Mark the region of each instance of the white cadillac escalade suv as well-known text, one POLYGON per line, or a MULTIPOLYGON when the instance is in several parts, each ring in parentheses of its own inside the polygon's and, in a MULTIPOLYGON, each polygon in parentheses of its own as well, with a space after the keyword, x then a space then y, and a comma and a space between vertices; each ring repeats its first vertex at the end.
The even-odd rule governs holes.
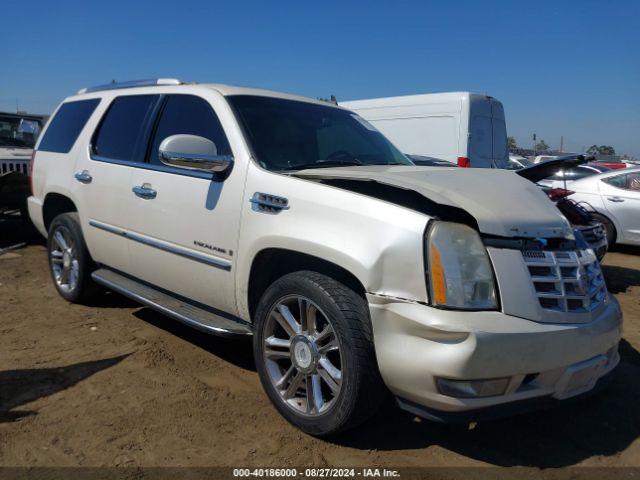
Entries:
POLYGON ((37 144, 32 167, 33 193, 28 202, 31 219, 48 241, 49 264, 57 291, 70 302, 83 302, 99 284, 205 332, 224 335, 252 335, 257 370, 268 397, 286 419, 311 435, 325 435, 355 426, 372 415, 390 391, 402 408, 429 419, 464 421, 500 415, 586 393, 619 362, 617 347, 621 332, 621 312, 615 299, 608 294, 597 258, 538 187, 508 171, 415 166, 366 121, 350 111, 324 102, 270 91, 160 79, 84 89, 61 103, 37 144))

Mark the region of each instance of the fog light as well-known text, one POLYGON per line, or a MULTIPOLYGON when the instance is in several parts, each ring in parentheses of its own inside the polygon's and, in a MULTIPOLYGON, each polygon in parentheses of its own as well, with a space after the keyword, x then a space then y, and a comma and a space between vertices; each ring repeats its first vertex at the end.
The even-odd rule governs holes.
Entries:
POLYGON ((439 392, 444 395, 461 398, 471 398, 486 397, 502 395, 505 393, 509 383, 510 378, 504 378, 484 380, 454 380, 441 378, 437 378, 436 381, 439 392))

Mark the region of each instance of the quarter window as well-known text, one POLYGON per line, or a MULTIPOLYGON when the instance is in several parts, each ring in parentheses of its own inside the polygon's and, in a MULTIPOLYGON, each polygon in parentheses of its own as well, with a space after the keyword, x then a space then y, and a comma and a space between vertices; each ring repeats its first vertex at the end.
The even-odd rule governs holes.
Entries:
POLYGON ((216 145, 218 155, 231 155, 231 150, 219 119, 210 105, 207 101, 199 97, 191 95, 169 95, 166 101, 159 120, 150 150, 150 163, 155 164, 161 164, 159 157, 159 147, 163 140, 172 135, 183 134, 197 135, 211 140, 216 145))
POLYGON ((160 95, 119 96, 113 101, 103 119, 95 135, 93 145, 93 153, 97 156, 113 160, 130 161, 143 161, 146 141, 145 131, 160 95))
POLYGON ((633 172, 603 179, 602 181, 617 188, 628 190, 636 191, 640 191, 640 172, 633 172))
POLYGON ((38 151, 45 151, 59 153, 67 153, 70 151, 89 118, 99 103, 101 99, 89 99, 64 103, 58 110, 46 131, 38 147, 38 151))

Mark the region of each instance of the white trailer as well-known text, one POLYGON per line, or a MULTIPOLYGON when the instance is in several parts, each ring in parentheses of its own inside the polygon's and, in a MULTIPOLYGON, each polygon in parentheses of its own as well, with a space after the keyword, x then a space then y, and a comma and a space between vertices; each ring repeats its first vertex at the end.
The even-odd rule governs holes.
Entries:
POLYGON ((340 102, 340 105, 357 113, 376 127, 402 151, 407 154, 428 156, 445 160, 464 167, 505 168, 508 163, 507 137, 504 111, 501 102, 489 96, 467 92, 446 92, 448 93, 425 94, 340 102))

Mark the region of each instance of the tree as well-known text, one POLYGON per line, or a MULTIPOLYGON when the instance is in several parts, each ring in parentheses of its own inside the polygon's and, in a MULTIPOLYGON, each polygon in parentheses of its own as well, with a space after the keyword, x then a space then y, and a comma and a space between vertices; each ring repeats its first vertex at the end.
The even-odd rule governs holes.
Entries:
POLYGON ((507 139, 507 146, 509 151, 512 151, 516 149, 517 147, 517 143, 515 137, 511 136, 510 135, 507 139))
POLYGON ((547 145, 545 141, 541 139, 536 145, 535 148, 535 150, 539 152, 548 150, 550 148, 549 145, 547 145))
POLYGON ((605 145, 597 146, 599 145, 592 145, 587 149, 586 153, 589 155, 615 155, 615 151, 614 147, 605 145))

